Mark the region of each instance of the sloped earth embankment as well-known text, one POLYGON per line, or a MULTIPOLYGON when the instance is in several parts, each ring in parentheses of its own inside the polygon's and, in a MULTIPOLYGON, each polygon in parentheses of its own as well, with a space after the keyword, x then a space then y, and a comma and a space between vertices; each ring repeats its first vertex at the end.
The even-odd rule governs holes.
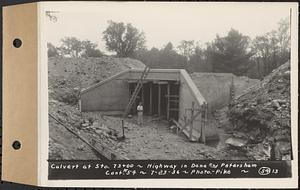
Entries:
POLYGON ((291 107, 290 94, 290 63, 286 63, 274 70, 271 74, 264 78, 262 82, 251 88, 248 92, 236 99, 229 111, 230 116, 230 120, 233 125, 233 134, 235 134, 235 142, 231 142, 232 146, 238 144, 237 140, 245 145, 243 148, 246 152, 249 158, 257 160, 291 160, 291 112, 290 105, 291 107))
POLYGON ((49 97, 51 99, 53 99, 75 105, 78 101, 80 91, 92 85, 100 82, 105 79, 114 75, 122 71, 133 68, 144 68, 145 66, 142 62, 133 59, 127 58, 116 58, 105 56, 98 58, 70 58, 54 57, 48 59, 48 75, 49 97))

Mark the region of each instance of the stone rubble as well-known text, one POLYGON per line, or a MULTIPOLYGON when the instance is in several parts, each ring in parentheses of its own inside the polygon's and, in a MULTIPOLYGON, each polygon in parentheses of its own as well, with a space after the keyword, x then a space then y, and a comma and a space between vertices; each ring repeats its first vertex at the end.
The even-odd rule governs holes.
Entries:
POLYGON ((229 111, 230 120, 233 125, 235 135, 236 134, 242 134, 240 137, 249 143, 245 144, 248 148, 248 156, 258 160, 278 159, 281 160, 286 159, 291 157, 291 111, 290 82, 290 63, 285 63, 276 69, 262 80, 258 88, 255 88, 237 99, 235 101, 229 111))

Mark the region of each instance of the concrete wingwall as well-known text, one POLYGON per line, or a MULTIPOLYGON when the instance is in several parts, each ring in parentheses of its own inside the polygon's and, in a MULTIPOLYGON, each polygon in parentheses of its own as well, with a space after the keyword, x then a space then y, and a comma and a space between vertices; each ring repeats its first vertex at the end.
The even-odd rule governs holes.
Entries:
POLYGON ((230 88, 231 80, 233 76, 229 75, 225 77, 219 77, 213 74, 199 73, 194 73, 196 74, 191 74, 191 78, 192 78, 195 84, 201 91, 203 95, 206 99, 208 104, 209 112, 227 105, 229 101, 230 97, 230 88))
POLYGON ((128 83, 121 79, 125 78, 129 73, 125 71, 118 74, 89 88, 81 92, 81 111, 123 111, 128 103, 129 99, 129 92, 128 83))
POLYGON ((256 79, 250 79, 246 77, 239 77, 234 75, 230 73, 191 73, 191 78, 206 100, 208 104, 209 111, 210 113, 216 110, 228 105, 230 100, 230 87, 232 83, 232 79, 234 84, 235 96, 237 96, 243 92, 243 91, 260 81, 256 79))
MULTIPOLYGON (((202 95, 197 87, 192 80, 189 75, 185 70, 181 70, 180 73, 180 95, 179 114, 179 118, 184 118, 185 115, 187 118, 191 118, 191 111, 186 111, 186 109, 191 109, 192 107, 192 102, 194 102, 194 108, 196 109, 200 109, 200 106, 207 102, 206 101, 202 95)), ((193 129, 199 132, 200 134, 201 130, 201 117, 200 115, 194 120, 193 125, 193 129)), ((197 137, 200 138, 200 137, 201 136, 197 137)))

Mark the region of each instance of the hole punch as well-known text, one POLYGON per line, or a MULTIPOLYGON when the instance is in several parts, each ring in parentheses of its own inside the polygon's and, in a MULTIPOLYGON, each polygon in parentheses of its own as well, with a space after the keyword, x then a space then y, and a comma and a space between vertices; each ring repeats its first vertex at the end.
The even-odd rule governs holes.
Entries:
POLYGON ((13 45, 15 48, 18 48, 22 46, 22 41, 20 39, 16 38, 15 40, 14 38, 13 45))
POLYGON ((19 150, 21 147, 21 143, 18 141, 14 141, 12 145, 12 146, 15 150, 19 150))

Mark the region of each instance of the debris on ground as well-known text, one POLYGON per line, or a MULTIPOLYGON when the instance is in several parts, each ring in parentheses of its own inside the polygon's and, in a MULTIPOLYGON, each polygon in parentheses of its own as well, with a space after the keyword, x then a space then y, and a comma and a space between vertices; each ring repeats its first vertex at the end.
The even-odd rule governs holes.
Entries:
POLYGON ((245 146, 247 142, 247 140, 245 139, 240 138, 236 138, 232 137, 233 138, 228 138, 225 143, 229 145, 234 147, 241 148, 245 146))

